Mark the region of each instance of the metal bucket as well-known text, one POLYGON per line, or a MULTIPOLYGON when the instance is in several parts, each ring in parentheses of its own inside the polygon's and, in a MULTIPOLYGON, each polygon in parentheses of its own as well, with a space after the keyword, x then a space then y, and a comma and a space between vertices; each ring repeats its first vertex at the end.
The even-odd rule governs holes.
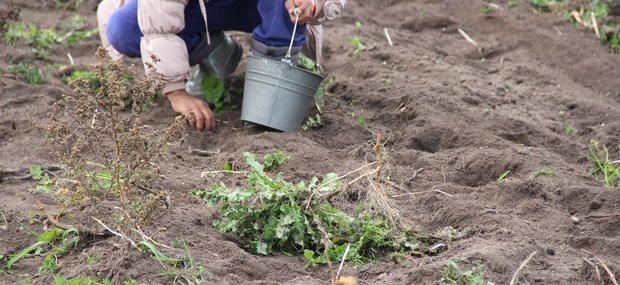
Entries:
POLYGON ((249 56, 247 64, 241 118, 245 121, 283 131, 294 131, 300 127, 314 100, 314 96, 324 77, 285 62, 281 62, 255 56, 249 56))

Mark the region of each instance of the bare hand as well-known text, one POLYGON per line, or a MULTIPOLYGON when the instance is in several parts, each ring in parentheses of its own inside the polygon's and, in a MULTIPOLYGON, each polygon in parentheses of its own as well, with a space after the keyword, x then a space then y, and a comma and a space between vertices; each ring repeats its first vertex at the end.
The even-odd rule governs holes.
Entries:
POLYGON ((209 130, 214 130, 216 126, 215 118, 208 104, 201 100, 192 96, 184 90, 178 90, 166 94, 172 106, 173 110, 182 114, 189 118, 188 122, 190 126, 195 128, 202 132, 205 128, 209 130))
POLYGON ((291 22, 295 22, 296 17, 294 13, 295 8, 299 8, 300 14, 299 12, 299 17, 298 24, 305 24, 312 19, 315 7, 314 6, 314 2, 311 0, 289 0, 285 2, 285 6, 288 10, 291 22))

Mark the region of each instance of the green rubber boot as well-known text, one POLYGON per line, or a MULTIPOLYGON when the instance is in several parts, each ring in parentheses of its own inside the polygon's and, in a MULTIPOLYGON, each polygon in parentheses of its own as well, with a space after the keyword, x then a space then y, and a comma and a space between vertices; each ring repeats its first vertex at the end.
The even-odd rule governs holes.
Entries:
POLYGON ((212 38, 212 45, 206 48, 211 49, 206 56, 201 59, 192 69, 188 80, 186 84, 186 91, 193 96, 205 100, 204 95, 201 89, 201 84, 204 77, 208 74, 213 74, 224 84, 224 90, 228 90, 229 79, 230 75, 235 71, 242 57, 243 50, 240 44, 230 37, 220 32, 218 35, 212 38))

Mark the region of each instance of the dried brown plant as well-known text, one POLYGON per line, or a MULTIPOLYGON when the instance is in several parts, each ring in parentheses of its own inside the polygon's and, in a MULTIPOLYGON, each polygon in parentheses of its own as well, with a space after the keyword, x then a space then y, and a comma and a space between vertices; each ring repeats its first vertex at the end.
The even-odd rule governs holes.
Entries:
POLYGON ((144 223, 151 215, 157 206, 158 199, 166 195, 152 189, 154 178, 158 177, 158 168, 156 163, 170 143, 180 140, 184 119, 179 117, 171 125, 164 129, 146 129, 138 116, 142 105, 160 92, 164 81, 157 77, 145 78, 134 82, 127 79, 127 74, 134 75, 134 67, 124 68, 123 63, 110 60, 103 49, 99 49, 96 54, 100 61, 92 66, 93 78, 79 78, 69 83, 74 92, 64 96, 52 106, 52 110, 49 115, 51 123, 37 126, 52 142, 60 146, 60 150, 54 153, 66 166, 65 181, 70 181, 71 187, 64 185, 58 186, 60 201, 63 206, 109 200, 120 202, 119 220, 124 230, 134 225, 144 223))

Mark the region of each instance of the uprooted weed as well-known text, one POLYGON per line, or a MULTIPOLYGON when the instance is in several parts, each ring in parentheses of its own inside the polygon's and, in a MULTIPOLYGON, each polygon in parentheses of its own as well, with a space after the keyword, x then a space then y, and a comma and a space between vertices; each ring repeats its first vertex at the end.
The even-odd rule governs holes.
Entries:
MULTIPOLYGON (((195 191, 192 193, 202 198, 211 206, 220 205, 220 219, 213 224, 222 232, 235 234, 244 243, 250 252, 266 255, 276 251, 291 254, 303 253, 308 260, 308 266, 328 263, 332 261, 344 259, 359 264, 383 259, 391 253, 406 256, 421 254, 426 243, 433 239, 428 236, 416 233, 410 227, 400 227, 381 211, 368 211, 368 208, 376 207, 377 203, 365 203, 368 207, 361 207, 354 213, 349 214, 333 206, 330 200, 357 181, 378 174, 376 170, 365 173, 347 183, 342 183, 343 176, 339 176, 334 173, 328 173, 321 179, 314 177, 308 182, 291 183, 279 177, 274 177, 267 173, 267 158, 262 164, 257 161, 254 154, 244 153, 251 170, 247 175, 246 187, 242 189, 229 188, 223 183, 214 185, 208 190, 195 191)), ((377 164, 370 163, 358 171, 377 164)), ((376 192, 381 190, 374 188, 368 192, 376 192)))
POLYGON ((134 81, 126 80, 127 73, 134 74, 133 66, 125 70, 121 62, 113 62, 107 58, 104 50, 96 51, 100 61, 92 67, 93 76, 75 79, 70 84, 74 92, 64 96, 53 106, 49 116, 53 122, 47 125, 35 124, 52 142, 60 146, 60 150, 54 153, 66 166, 64 177, 56 182, 57 198, 63 208, 86 203, 96 203, 103 200, 118 201, 119 214, 116 221, 126 233, 129 227, 146 222, 166 196, 164 192, 154 190, 153 180, 158 176, 158 169, 155 163, 170 143, 179 140, 183 126, 181 118, 164 130, 150 130, 143 125, 138 116, 144 102, 157 95, 164 81, 157 78, 134 81), (98 84, 92 84, 94 79, 98 84))

